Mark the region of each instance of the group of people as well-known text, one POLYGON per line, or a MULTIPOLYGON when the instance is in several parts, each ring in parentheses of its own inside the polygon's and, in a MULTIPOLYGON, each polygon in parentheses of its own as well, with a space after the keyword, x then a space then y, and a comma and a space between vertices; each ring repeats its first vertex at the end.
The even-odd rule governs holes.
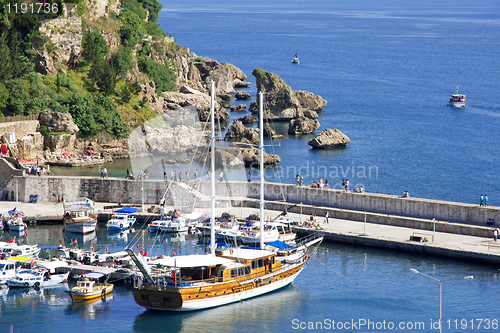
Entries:
POLYGON ((481 195, 480 198, 480 206, 488 206, 488 196, 486 195, 481 195))
POLYGON ((326 178, 324 182, 323 181, 321 177, 320 177, 318 181, 318 182, 313 181, 312 183, 311 181, 311 187, 314 188, 328 188, 328 181, 326 178))
POLYGON ((43 170, 42 166, 38 165, 38 166, 30 168, 29 170, 29 174, 32 175, 36 175, 41 176, 43 170))

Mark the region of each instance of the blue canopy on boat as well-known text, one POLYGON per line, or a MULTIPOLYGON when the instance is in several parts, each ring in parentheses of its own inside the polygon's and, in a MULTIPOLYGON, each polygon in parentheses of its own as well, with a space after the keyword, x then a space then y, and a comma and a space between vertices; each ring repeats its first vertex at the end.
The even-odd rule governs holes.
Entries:
POLYGON ((41 249, 50 249, 59 248, 62 246, 47 245, 45 246, 37 246, 41 249))
MULTIPOLYGON (((216 247, 229 247, 234 245, 230 243, 219 242, 214 243, 216 244, 216 247)), ((211 242, 209 242, 208 241, 207 246, 210 246, 211 244, 211 242)))
POLYGON ((124 208, 123 208, 113 211, 116 213, 122 213, 129 214, 136 213, 138 210, 138 208, 128 207, 124 208))
POLYGON ((25 214, 21 211, 16 209, 17 210, 12 210, 8 211, 8 214, 12 215, 14 214, 18 214, 23 215, 25 214))
POLYGON ((270 243, 266 243, 266 245, 272 246, 281 249, 290 249, 294 248, 294 247, 283 242, 279 240, 277 240, 275 241, 270 243))

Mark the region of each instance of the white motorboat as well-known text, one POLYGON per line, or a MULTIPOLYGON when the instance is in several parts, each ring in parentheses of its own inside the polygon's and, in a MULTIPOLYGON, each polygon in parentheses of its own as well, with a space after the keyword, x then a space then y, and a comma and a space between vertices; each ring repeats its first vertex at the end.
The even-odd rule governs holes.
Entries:
POLYGON ((261 232, 264 240, 264 243, 268 243, 273 242, 279 239, 279 232, 276 225, 270 224, 265 224, 262 232, 259 226, 258 227, 248 231, 244 234, 238 238, 245 244, 259 244, 260 242, 261 232))
POLYGON ((74 202, 66 203, 64 205, 64 225, 65 231, 70 232, 81 234, 85 234, 93 232, 96 228, 97 224, 97 219, 94 213, 94 207, 95 203, 91 200, 87 198, 83 198, 82 200, 74 202))
POLYGON ((0 260, 0 284, 4 284, 10 279, 14 278, 16 274, 16 262, 8 260, 0 260))
POLYGON ((136 218, 130 215, 137 212, 138 208, 123 208, 115 211, 112 216, 110 220, 105 225, 109 231, 117 231, 126 229, 132 227, 136 221, 136 218))
POLYGON ((148 225, 149 231, 153 233, 158 232, 160 232, 160 227, 165 226, 166 226, 166 224, 172 220, 170 216, 163 216, 158 220, 156 220, 149 224, 148 225))
POLYGON ((8 258, 9 257, 31 257, 39 255, 40 249, 37 244, 33 245, 28 245, 24 244, 20 245, 14 242, 12 243, 4 243, 0 244, 0 249, 2 257, 8 258))
POLYGON ((459 86, 457 86, 456 91, 456 93, 451 95, 449 102, 450 105, 454 107, 462 107, 466 106, 466 96, 458 93, 459 89, 459 86))
POLYGON ((8 210, 9 216, 9 217, 4 223, 6 227, 9 231, 21 232, 24 231, 27 226, 25 222, 23 221, 22 216, 24 216, 24 212, 14 209, 9 211, 8 210))
POLYGON ((161 232, 170 233, 175 233, 186 232, 190 231, 192 227, 190 223, 187 219, 183 218, 175 218, 174 220, 167 222, 164 226, 160 226, 160 228, 159 228, 161 232))
POLYGON ((68 280, 69 271, 65 273, 61 274, 51 274, 48 269, 40 268, 35 268, 31 269, 21 270, 16 273, 14 278, 7 280, 7 285, 11 288, 17 287, 17 288, 40 287, 44 287, 54 285, 65 282, 68 280))

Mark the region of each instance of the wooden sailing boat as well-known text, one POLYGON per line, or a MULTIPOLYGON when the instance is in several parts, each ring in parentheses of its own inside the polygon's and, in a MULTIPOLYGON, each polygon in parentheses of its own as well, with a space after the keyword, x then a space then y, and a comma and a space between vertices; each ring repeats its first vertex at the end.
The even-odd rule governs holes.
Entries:
MULTIPOLYGON (((304 267, 308 259, 309 247, 322 241, 323 233, 312 235, 296 247, 277 251, 265 250, 263 238, 260 239, 260 249, 233 248, 217 251, 216 247, 214 226, 215 206, 215 177, 211 177, 211 217, 212 224, 210 253, 206 254, 179 256, 170 257, 147 262, 141 255, 136 253, 131 247, 126 250, 143 274, 143 278, 136 278, 134 282, 134 298, 137 304, 148 309, 160 310, 183 311, 199 310, 231 303, 268 293, 284 287, 293 282, 304 267)), ((214 85, 212 81, 211 105, 211 174, 215 175, 214 94, 214 85)), ((263 228, 264 204, 264 184, 263 173, 261 173, 260 202, 261 231, 263 228)), ((263 171, 263 130, 260 130, 260 166, 263 171)), ((263 96, 260 92, 260 128, 263 129, 263 96)))

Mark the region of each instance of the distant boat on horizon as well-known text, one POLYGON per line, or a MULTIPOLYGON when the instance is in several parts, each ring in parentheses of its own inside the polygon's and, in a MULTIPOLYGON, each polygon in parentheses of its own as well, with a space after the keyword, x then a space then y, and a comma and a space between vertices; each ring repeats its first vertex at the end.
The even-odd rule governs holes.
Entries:
POLYGON ((466 106, 466 96, 458 93, 459 89, 459 85, 457 85, 456 92, 456 93, 451 95, 449 102, 449 105, 455 107, 462 107, 466 106))
POLYGON ((298 57, 296 53, 295 56, 292 61, 293 64, 299 64, 300 62, 298 57))

